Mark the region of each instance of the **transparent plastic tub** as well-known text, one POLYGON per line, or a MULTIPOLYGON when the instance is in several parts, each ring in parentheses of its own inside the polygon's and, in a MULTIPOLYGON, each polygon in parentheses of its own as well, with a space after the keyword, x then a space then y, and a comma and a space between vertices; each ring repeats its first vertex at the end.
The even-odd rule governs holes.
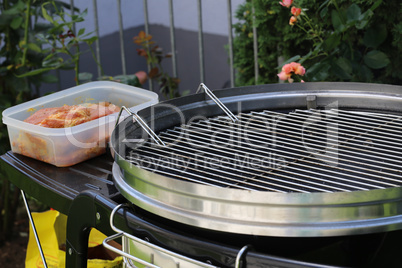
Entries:
POLYGON ((67 89, 11 107, 3 111, 3 123, 7 125, 12 151, 30 157, 52 164, 59 167, 64 167, 73 165, 88 159, 105 153, 108 141, 117 119, 118 113, 116 113, 87 122, 76 126, 64 128, 48 128, 24 122, 24 120, 36 111, 43 108, 58 107, 65 105, 76 105, 84 103, 90 103, 109 102, 120 107, 124 105, 134 111, 138 111, 158 102, 158 95, 150 91, 114 82, 102 81, 100 82, 92 82, 67 89))

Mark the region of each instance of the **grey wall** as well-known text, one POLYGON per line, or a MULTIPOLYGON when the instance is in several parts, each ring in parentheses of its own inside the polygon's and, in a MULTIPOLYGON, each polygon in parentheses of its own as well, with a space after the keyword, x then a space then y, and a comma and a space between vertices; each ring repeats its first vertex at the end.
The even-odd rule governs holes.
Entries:
MULTIPOLYGON (((222 35, 227 35, 228 31, 227 14, 227 0, 201 0, 202 11, 203 29, 207 33, 222 35)), ((173 0, 174 23, 177 28, 192 31, 197 31, 198 27, 197 6, 197 0, 173 0)), ((111 34, 118 31, 118 15, 117 0, 96 0, 99 20, 99 30, 100 36, 111 34)), ((144 24, 144 0, 121 0, 121 12, 123 19, 123 25, 125 29, 134 28, 144 24)), ((149 17, 149 23, 154 24, 168 26, 170 25, 169 16, 169 0, 147 0, 149 17)), ((94 9, 93 0, 73 0, 75 6, 82 10, 87 9, 88 13, 87 18, 84 22, 77 24, 78 29, 83 27, 90 31, 95 31, 94 18, 94 9)), ((231 0, 231 7, 234 12, 239 5, 246 0, 231 0)), ((63 0, 64 2, 68 3, 72 0, 63 0)))
MULTIPOLYGON (((226 0, 202 0, 202 18, 205 72, 205 78, 204 83, 211 89, 221 88, 229 85, 230 81, 228 54, 225 47, 228 43, 228 17, 226 0)), ((200 83, 200 78, 198 34, 197 0, 173 0, 174 12, 176 49, 177 55, 178 77, 181 81, 179 87, 180 91, 188 90, 195 91, 200 83)), ((112 0, 97 0, 100 39, 101 63, 105 75, 113 76, 122 74, 119 34, 117 1, 112 0)), ((145 59, 137 55, 136 49, 140 47, 133 42, 133 38, 144 28, 144 17, 143 0, 122 0, 122 13, 124 32, 124 45, 127 74, 132 74, 140 70, 147 70, 145 59)), ((168 0, 148 0, 150 26, 149 31, 159 46, 163 48, 165 53, 171 52, 171 47, 169 29, 169 11, 168 0)), ((75 0, 74 4, 81 10, 87 9, 88 13, 85 22, 76 25, 77 30, 83 28, 88 32, 94 31, 94 8, 92 0, 81 1, 75 0)), ((60 85, 46 85, 41 90, 41 94, 71 87, 75 85, 73 71, 60 71, 60 85)), ((90 53, 86 53, 81 57, 80 66, 80 72, 90 72, 97 78, 97 67, 90 53)), ((164 68, 172 76, 172 59, 164 59, 164 68)), ((232 0, 232 12, 234 13, 241 0, 232 0)), ((88 50, 83 45, 81 51, 88 50)), ((157 91, 159 87, 155 86, 153 90, 157 91)), ((147 83, 144 88, 149 88, 147 83)), ((68 4, 71 0, 65 0, 68 4)))
MULTIPOLYGON (((196 90, 200 82, 200 75, 198 45, 198 33, 193 31, 177 29, 175 33, 176 39, 176 46, 178 66, 178 76, 181 81, 179 85, 180 91, 189 90, 193 92, 196 90)), ((212 89, 222 88, 229 85, 229 73, 228 54, 224 47, 229 42, 226 36, 204 33, 205 69, 205 84, 212 89)), ((120 54, 119 33, 114 33, 100 37, 101 58, 104 74, 113 76, 122 74, 122 66, 120 54)), ((147 71, 146 59, 138 55, 136 49, 140 47, 133 42, 133 37, 137 35, 144 27, 134 27, 124 31, 124 37, 125 57, 127 74, 133 74, 138 71, 142 70, 147 71)), ((166 53, 171 51, 170 43, 169 28, 161 25, 151 25, 150 28, 153 38, 164 51, 166 53)), ((46 85, 41 90, 41 94, 71 87, 75 85, 73 71, 61 71, 60 80, 60 88, 56 85, 46 85)), ((97 67, 95 62, 90 53, 86 53, 81 57, 80 64, 80 72, 91 72, 96 80, 97 76, 97 67)), ((163 59, 163 65, 165 70, 172 76, 172 59, 163 59)), ((83 51, 89 49, 83 45, 81 49, 83 51)), ((154 91, 159 89, 154 84, 154 91)), ((149 88, 147 83, 143 88, 149 88)))

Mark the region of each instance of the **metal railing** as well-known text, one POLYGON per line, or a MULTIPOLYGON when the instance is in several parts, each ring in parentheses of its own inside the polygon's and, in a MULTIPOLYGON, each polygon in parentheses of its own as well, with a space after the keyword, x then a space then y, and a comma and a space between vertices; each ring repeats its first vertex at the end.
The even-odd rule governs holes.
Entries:
MULTIPOLYGON (((202 16, 202 0, 197 0, 198 30, 198 47, 200 75, 200 83, 205 82, 205 60, 203 36, 204 34, 202 16)), ((230 79, 230 86, 234 87, 235 78, 234 59, 233 44, 232 11, 232 0, 226 0, 227 2, 228 37, 228 44, 230 79)), ((173 0, 169 0, 169 10, 168 8, 170 23, 169 27, 170 29, 170 36, 172 59, 172 68, 173 76, 177 78, 177 55, 175 37, 174 13, 173 4, 173 0)), ((116 0, 118 13, 119 36, 120 50, 121 55, 122 71, 125 76, 126 73, 126 60, 124 46, 124 32, 121 8, 121 0, 116 0)), ((97 0, 92 0, 94 15, 95 33, 98 39, 95 43, 96 58, 98 62, 98 76, 101 76, 100 59, 101 50, 99 42, 99 30, 98 13, 97 0)), ((258 54, 257 31, 256 27, 253 25, 253 40, 255 80, 257 85, 259 75, 258 72, 258 54)), ((148 0, 143 0, 144 14, 144 29, 146 34, 149 34, 149 15, 148 0)), ((149 83, 149 89, 153 91, 152 83, 149 83)), ((74 7, 74 0, 70 0, 70 4, 74 7)), ((148 72, 150 71, 150 67, 148 64, 148 72)), ((254 8, 252 12, 254 13, 254 8)))

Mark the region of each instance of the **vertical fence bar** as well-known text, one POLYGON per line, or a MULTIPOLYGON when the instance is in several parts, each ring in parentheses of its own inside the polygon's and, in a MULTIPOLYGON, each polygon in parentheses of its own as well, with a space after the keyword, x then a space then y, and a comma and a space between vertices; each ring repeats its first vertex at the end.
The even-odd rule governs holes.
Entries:
MULTIPOLYGON (((282 56, 281 49, 280 48, 278 44, 277 47, 278 55, 281 55, 281 56, 278 56, 277 60, 278 66, 282 66, 285 60, 283 56, 282 56)), ((281 80, 278 76, 278 83, 283 83, 286 81, 281 80)))
POLYGON ((117 0, 118 10, 119 31, 120 45, 121 54, 122 72, 123 75, 126 75, 126 65, 125 56, 124 41, 123 26, 121 10, 121 0, 117 0))
MULTIPOLYGON (((71 16, 74 16, 75 11, 74 10, 74 0, 70 0, 70 6, 71 16)), ((74 33, 76 33, 76 27, 75 23, 73 23, 73 27, 72 28, 74 33)))
POLYGON ((197 1, 198 7, 198 33, 199 47, 199 51, 200 71, 200 82, 203 83, 205 79, 204 68, 205 70, 204 63, 204 54, 203 39, 202 20, 202 7, 201 0, 199 0, 197 1))
POLYGON ((232 7, 231 0, 227 0, 228 14, 228 32, 229 52, 229 57, 230 77, 230 86, 233 87, 234 87, 234 83, 235 79, 234 74, 234 65, 233 46, 233 42, 232 23, 232 10, 231 5, 232 7))
POLYGON ((173 77, 178 77, 177 71, 176 52, 175 38, 174 21, 173 2, 173 0, 169 0, 169 4, 170 20, 170 36, 171 42, 172 58, 173 77))
POLYGON ((97 8, 97 0, 93 0, 94 15, 95 31, 97 37, 98 37, 95 43, 96 57, 98 65, 97 63, 97 65, 98 77, 102 76, 101 68, 100 49, 100 45, 99 38, 100 40, 99 29, 98 15, 97 8))
MULTIPOLYGON (((58 79, 57 86, 58 84, 58 90, 62 90, 61 79, 60 69, 56 69, 56 75, 58 79)), ((70 10, 71 16, 74 16, 75 12, 74 7, 74 0, 70 0, 70 10)), ((72 29, 75 35, 76 33, 77 35, 76 28, 76 24, 74 23, 73 22, 72 29)), ((78 81, 78 76, 77 79, 78 81)), ((77 47, 76 49, 78 49, 77 47)))
MULTIPOLYGON (((143 0, 144 12, 144 18, 145 22, 144 29, 145 27, 145 32, 148 36, 149 32, 149 26, 148 9, 148 4, 147 0, 143 0)), ((149 86, 149 90, 152 91, 153 91, 153 84, 151 79, 148 79, 149 86)), ((150 64, 148 63, 147 65, 148 73, 150 72, 151 68, 150 64)))
POLYGON ((253 41, 254 59, 254 64, 255 80, 255 84, 258 84, 259 75, 258 56, 258 46, 257 31, 255 23, 255 12, 254 1, 252 4, 253 26, 253 41))

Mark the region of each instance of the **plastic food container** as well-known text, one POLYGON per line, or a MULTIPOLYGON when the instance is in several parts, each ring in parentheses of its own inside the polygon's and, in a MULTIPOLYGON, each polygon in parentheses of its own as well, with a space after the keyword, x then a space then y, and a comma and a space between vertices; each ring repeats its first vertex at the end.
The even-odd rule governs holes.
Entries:
POLYGON ((100 81, 102 82, 92 82, 67 89, 14 106, 3 111, 3 123, 7 125, 12 151, 30 157, 61 167, 70 166, 96 156, 104 153, 111 134, 114 128, 119 113, 116 113, 87 122, 76 126, 64 128, 48 128, 24 122, 24 120, 36 111, 43 108, 58 107, 65 105, 77 105, 83 103, 97 103, 106 101, 116 105, 129 107, 133 111, 138 111, 158 102, 158 95, 150 91, 114 82, 100 81))

